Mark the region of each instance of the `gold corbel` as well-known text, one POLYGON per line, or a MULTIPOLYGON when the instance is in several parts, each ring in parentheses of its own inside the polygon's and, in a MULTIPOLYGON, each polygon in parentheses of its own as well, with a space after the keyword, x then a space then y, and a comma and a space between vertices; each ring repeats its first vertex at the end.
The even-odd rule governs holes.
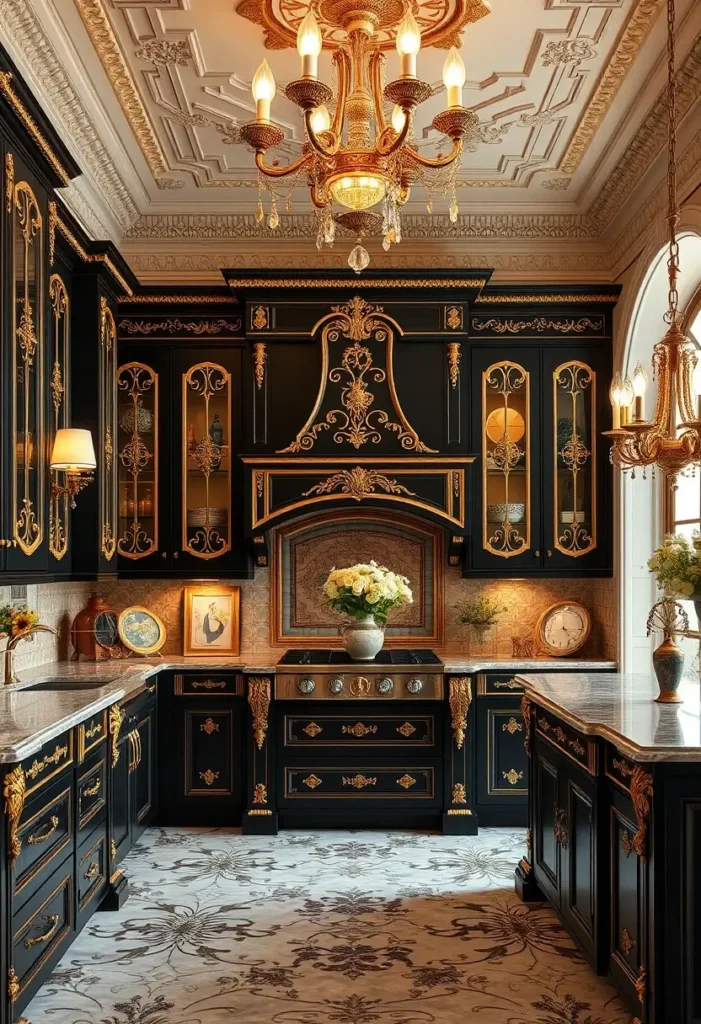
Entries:
POLYGON ((19 765, 8 773, 4 782, 4 789, 5 813, 8 819, 9 851, 9 862, 11 868, 17 859, 21 850, 21 841, 18 834, 19 828, 19 821, 23 810, 26 787, 26 779, 23 767, 19 765))
POLYGON ((533 714, 533 705, 525 694, 521 700, 521 713, 524 725, 524 746, 526 754, 530 757, 531 749, 531 726, 533 714))
POLYGON ((462 748, 464 743, 467 725, 467 715, 472 699, 471 679, 467 677, 450 678, 449 687, 449 701, 454 739, 458 750, 462 748))
POLYGON ((118 704, 114 704, 109 709, 109 731, 111 739, 112 763, 113 768, 118 763, 119 757, 118 740, 124 713, 118 704))
POLYGON ((271 695, 271 686, 270 679, 266 677, 251 677, 248 682, 248 701, 252 716, 254 738, 257 748, 261 750, 266 738, 271 695))

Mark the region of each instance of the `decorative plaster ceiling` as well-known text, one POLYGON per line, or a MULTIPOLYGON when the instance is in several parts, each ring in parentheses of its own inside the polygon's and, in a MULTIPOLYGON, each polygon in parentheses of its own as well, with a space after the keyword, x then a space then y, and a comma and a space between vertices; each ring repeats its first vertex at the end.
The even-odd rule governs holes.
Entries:
MULTIPOLYGON (((320 259, 315 251, 308 195, 304 188, 292 194, 292 216, 282 217, 274 253, 255 227, 256 178, 252 153, 239 141, 238 126, 255 114, 249 83, 263 56, 267 56, 279 86, 272 115, 285 132, 285 142, 271 154, 285 164, 299 153, 304 132, 298 109, 282 95, 285 84, 300 74, 293 32, 308 0, 4 0, 0 5, 0 35, 50 111, 87 175, 90 188, 79 182, 66 197, 88 228, 87 199, 100 194, 104 204, 99 216, 140 276, 154 280, 172 277, 215 280, 217 265, 266 265, 288 265, 339 264, 347 253, 320 259), (232 252, 232 245, 245 239, 245 251, 232 252)), ((418 194, 409 201, 401 250, 385 265, 409 266, 421 240, 426 252, 415 262, 489 261, 505 274, 522 275, 530 267, 535 275, 607 276, 610 244, 600 239, 616 218, 619 237, 643 202, 642 189, 630 200, 664 146, 664 35, 663 0, 489 0, 492 13, 484 14, 484 0, 410 0, 419 19, 444 47, 460 32, 468 77, 463 98, 480 116, 479 140, 466 148, 459 177, 461 221, 451 226, 437 196, 431 217, 418 194)), ((678 0, 681 110, 696 113, 701 105, 701 2, 678 0)), ((441 146, 429 123, 445 103, 441 74, 446 49, 425 47, 419 54, 418 74, 433 85, 433 96, 416 111, 416 144, 430 156, 441 146)), ((387 79, 397 74, 398 56, 391 47, 387 53, 387 79)), ((331 82, 330 51, 321 54, 320 76, 331 82)), ((653 195, 662 169, 658 161, 655 180, 645 183, 646 195, 653 195)))

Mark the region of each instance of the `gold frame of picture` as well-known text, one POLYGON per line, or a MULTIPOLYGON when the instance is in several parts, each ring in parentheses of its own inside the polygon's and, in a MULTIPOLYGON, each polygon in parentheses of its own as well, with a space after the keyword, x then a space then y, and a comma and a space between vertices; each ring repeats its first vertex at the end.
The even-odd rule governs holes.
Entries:
POLYGON ((151 609, 142 606, 134 605, 126 608, 118 615, 117 627, 119 638, 123 646, 132 652, 143 656, 148 657, 159 652, 164 645, 167 637, 165 626, 162 621, 151 609), (147 615, 157 623, 160 629, 160 636, 157 643, 147 648, 141 648, 134 645, 124 634, 123 625, 124 618, 131 612, 136 612, 139 611, 147 615))
POLYGON ((183 657, 216 658, 239 656, 240 651, 240 602, 241 588, 216 584, 200 584, 183 587, 184 605, 183 657), (191 639, 193 598, 205 596, 218 597, 227 597, 231 599, 231 643, 228 648, 218 647, 210 649, 198 646, 193 648, 191 639))

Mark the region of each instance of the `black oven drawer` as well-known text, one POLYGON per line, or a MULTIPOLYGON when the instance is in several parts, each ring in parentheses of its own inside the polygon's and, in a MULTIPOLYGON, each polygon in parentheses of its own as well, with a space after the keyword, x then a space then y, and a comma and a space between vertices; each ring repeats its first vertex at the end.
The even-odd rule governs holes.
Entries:
POLYGON ((283 762, 279 769, 279 807, 292 807, 304 803, 326 803, 331 806, 372 802, 378 804, 385 803, 388 808, 406 804, 421 804, 427 806, 439 806, 441 798, 441 763, 437 761, 419 763, 409 760, 389 764, 367 759, 350 760, 341 767, 336 760, 333 764, 315 759, 299 763, 283 762))
POLYGON ((395 755, 402 749, 420 749, 431 752, 436 748, 441 727, 441 715, 434 709, 417 712, 415 707, 393 713, 377 713, 377 704, 368 709, 358 705, 349 705, 347 710, 338 705, 332 709, 334 713, 300 714, 298 707, 292 712, 286 711, 280 715, 280 726, 282 733, 282 747, 289 749, 316 748, 322 750, 337 748, 347 752, 362 748, 371 748, 375 751, 395 755))

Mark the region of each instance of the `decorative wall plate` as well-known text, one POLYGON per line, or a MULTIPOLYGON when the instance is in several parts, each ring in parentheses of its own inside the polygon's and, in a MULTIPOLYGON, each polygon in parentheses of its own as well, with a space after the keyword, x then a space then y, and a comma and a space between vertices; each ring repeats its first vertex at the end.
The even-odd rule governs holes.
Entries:
POLYGON ((591 633, 591 620, 588 610, 578 601, 563 601, 551 605, 540 617, 535 628, 535 639, 540 650, 554 657, 570 656, 584 645, 591 633))
POLYGON ((166 641, 166 631, 164 625, 156 615, 147 609, 139 606, 132 606, 121 612, 118 622, 119 637, 123 644, 131 651, 144 655, 148 655, 158 652, 166 641))
POLYGON ((517 442, 525 435, 525 420, 519 411, 512 408, 499 408, 493 410, 486 419, 485 430, 488 438, 496 444, 501 441, 505 432, 510 441, 517 442))

